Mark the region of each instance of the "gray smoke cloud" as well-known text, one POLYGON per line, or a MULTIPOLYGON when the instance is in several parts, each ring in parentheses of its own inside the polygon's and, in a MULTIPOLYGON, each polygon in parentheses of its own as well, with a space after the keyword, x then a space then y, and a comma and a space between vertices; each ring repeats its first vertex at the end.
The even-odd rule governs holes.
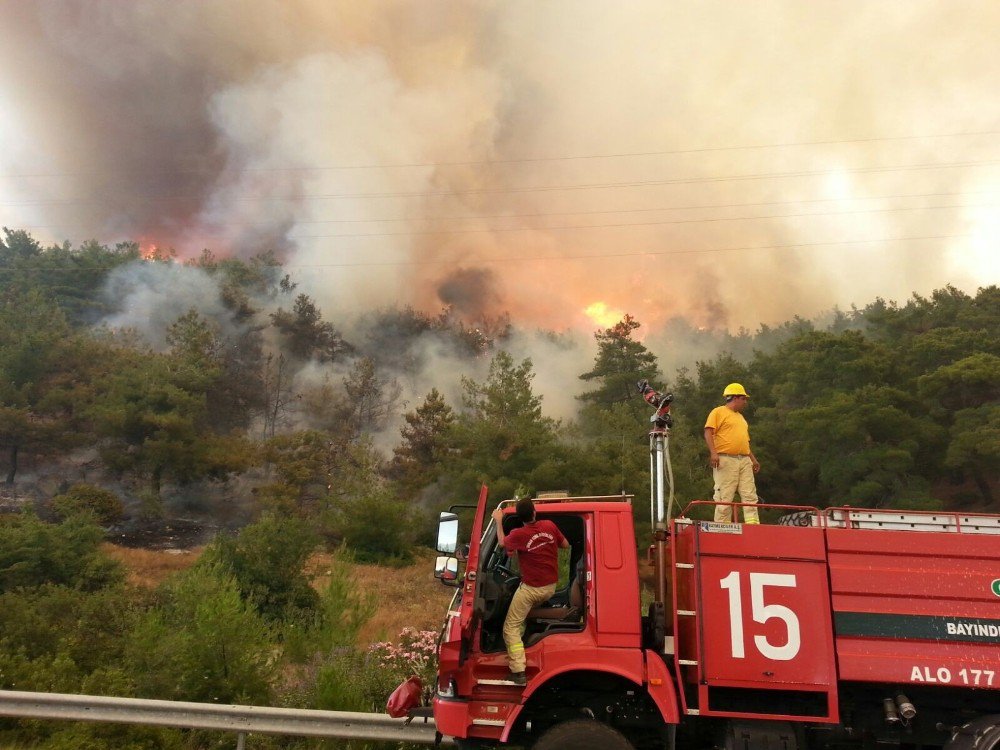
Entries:
POLYGON ((699 327, 737 329, 885 297, 900 299, 950 283, 969 290, 998 280, 994 240, 1000 227, 998 38, 1000 6, 992 2, 837 3, 637 2, 404 2, 329 3, 318 0, 133 0, 0 2, 0 139, 0 222, 52 241, 131 238, 176 248, 186 258, 207 246, 222 254, 276 249, 330 317, 402 302, 432 312, 449 303, 472 316, 508 313, 522 325, 588 332, 629 311, 654 332, 678 315, 699 327))
POLYGON ((140 334, 147 343, 160 351, 167 347, 166 335, 169 327, 190 310, 194 310, 220 327, 219 334, 226 336, 236 332, 231 313, 224 305, 216 281, 201 269, 169 263, 133 263, 115 269, 109 276, 104 289, 104 294, 109 306, 117 310, 101 322, 111 329, 131 329, 140 334))
POLYGON ((454 308, 458 313, 471 318, 480 317, 495 309, 500 302, 500 298, 495 288, 495 275, 490 269, 468 269, 460 268, 450 273, 439 285, 437 295, 442 302, 454 308))

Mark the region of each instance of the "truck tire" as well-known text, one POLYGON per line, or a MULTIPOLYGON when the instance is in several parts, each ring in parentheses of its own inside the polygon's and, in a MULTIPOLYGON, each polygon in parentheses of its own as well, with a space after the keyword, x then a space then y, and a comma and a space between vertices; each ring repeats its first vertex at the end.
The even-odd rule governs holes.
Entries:
POLYGON ((998 750, 1000 747, 1000 724, 996 724, 986 730, 980 735, 979 750, 998 750))
POLYGON ((648 615, 643 621, 643 646, 659 653, 663 653, 666 631, 666 622, 665 607, 662 602, 651 602, 648 609, 648 615))
POLYGON ((583 748, 599 748, 603 750, 634 750, 632 744, 620 733, 607 725, 592 719, 574 719, 555 725, 542 734, 536 742, 531 746, 531 750, 579 750, 583 748))
POLYGON ((951 738, 945 745, 945 750, 1000 750, 1000 715, 987 715, 975 719, 956 729, 951 738))

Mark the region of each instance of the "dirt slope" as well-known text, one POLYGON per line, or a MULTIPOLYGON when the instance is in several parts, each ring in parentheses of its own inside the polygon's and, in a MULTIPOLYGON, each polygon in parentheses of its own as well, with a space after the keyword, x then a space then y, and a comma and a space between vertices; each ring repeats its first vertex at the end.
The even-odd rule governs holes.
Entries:
MULTIPOLYGON (((397 568, 366 564, 353 564, 353 574, 358 585, 374 593, 379 605, 375 615, 364 627, 359 635, 358 646, 365 646, 379 640, 393 640, 404 627, 439 630, 454 590, 441 585, 433 576, 434 552, 422 549, 415 552, 416 561, 411 565, 397 568)), ((129 548, 106 543, 103 548, 111 556, 125 564, 130 584, 147 588, 155 587, 170 575, 192 566, 202 552, 200 547, 187 550, 157 550, 129 548)), ((306 567, 318 589, 324 585, 329 571, 330 557, 329 553, 318 553, 309 560, 306 567)))

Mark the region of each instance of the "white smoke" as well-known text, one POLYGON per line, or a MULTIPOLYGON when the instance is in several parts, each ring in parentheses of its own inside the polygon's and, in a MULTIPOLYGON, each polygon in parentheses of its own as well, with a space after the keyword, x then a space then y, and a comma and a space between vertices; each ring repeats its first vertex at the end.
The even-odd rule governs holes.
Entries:
MULTIPOLYGON (((932 0, 844 7, 840 2, 706 3, 476 2, 382 0, 358 5, 303 0, 70 1, 61 3, 8 3, 0 7, 0 102, 17 116, 0 125, 14 147, 0 154, 0 220, 55 241, 143 239, 195 256, 207 245, 223 255, 277 249, 305 290, 336 323, 379 306, 411 304, 433 315, 447 302, 468 319, 508 311, 517 327, 589 333, 597 326, 583 311, 596 301, 637 316, 651 340, 667 338, 665 323, 678 316, 697 327, 734 330, 869 302, 874 296, 901 299, 952 283, 967 290, 999 280, 991 261, 997 219, 1000 103, 995 45, 1000 6, 986 0, 959 5, 932 0)), ((526 347, 547 368, 568 359, 526 347)))
POLYGON ((117 311, 103 319, 102 324, 112 329, 131 329, 139 333, 148 344, 159 350, 166 348, 166 330, 183 315, 192 310, 219 326, 223 335, 231 333, 235 330, 230 312, 223 303, 216 281, 201 269, 169 262, 163 263, 136 262, 118 268, 111 272, 104 289, 104 295, 110 307, 117 311))

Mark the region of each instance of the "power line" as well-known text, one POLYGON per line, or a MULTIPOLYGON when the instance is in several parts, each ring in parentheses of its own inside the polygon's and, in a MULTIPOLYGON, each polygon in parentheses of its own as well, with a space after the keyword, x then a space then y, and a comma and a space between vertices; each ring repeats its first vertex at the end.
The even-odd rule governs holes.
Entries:
MULTIPOLYGON (((606 159, 615 158, 644 157, 783 148, 936 139, 945 138, 989 136, 1000 134, 997 130, 952 133, 870 137, 863 138, 739 145, 735 146, 711 146, 681 149, 530 157, 517 158, 456 161, 381 163, 288 167, 248 167, 238 171, 246 173, 301 172, 318 171, 475 166, 606 159)), ((119 172, 73 172, 23 173, 0 175, 4 179, 92 176, 103 174, 123 174, 119 172)), ((133 172, 142 175, 201 174, 217 171, 207 168, 183 169, 155 171, 145 170, 133 172)))
MULTIPOLYGON (((335 219, 294 221, 296 225, 363 223, 454 221, 488 219, 535 218, 570 216, 647 213, 671 211, 740 208, 837 202, 883 200, 902 198, 959 197, 997 194, 992 190, 977 191, 921 193, 909 193, 841 198, 823 198, 741 203, 713 204, 699 204, 683 206, 671 206, 647 208, 521 213, 489 214, 474 214, 450 216, 367 218, 363 219, 335 219)), ((228 221, 213 225, 219 227, 272 227, 274 222, 236 222, 228 221)), ((65 224, 46 224, 42 225, 21 225, 21 229, 65 229, 65 224)))
MULTIPOLYGON (((491 227, 388 232, 288 235, 287 239, 294 241, 309 239, 358 238, 455 235, 483 233, 534 232, 594 229, 664 226, 669 225, 696 224, 775 219, 836 216, 913 211, 938 210, 963 208, 996 207, 997 203, 953 204, 929 206, 902 207, 830 212, 813 212, 748 216, 702 218, 639 222, 623 222, 596 224, 582 224, 551 226, 491 227)), ((190 241, 225 238, 223 234, 199 234, 185 238, 190 241)))
MULTIPOLYGON (((887 238, 825 242, 797 243, 778 245, 673 250, 669 251, 645 251, 557 256, 526 256, 506 258, 476 258, 474 264, 536 261, 549 261, 576 260, 679 255, 692 254, 705 254, 744 251, 793 249, 810 247, 833 246, 935 240, 967 238, 973 235, 966 234, 887 238)), ((455 259, 439 260, 424 260, 417 261, 401 261, 313 264, 293 264, 282 267, 293 269, 387 266, 408 266, 434 264, 455 264, 455 259)))
MULTIPOLYGON (((373 198, 441 197, 471 195, 585 190, 722 182, 735 182, 777 178, 818 176, 830 174, 830 169, 819 170, 710 177, 640 181, 616 183, 597 183, 509 188, 485 188, 455 191, 429 191, 341 194, 306 194, 295 196, 277 196, 236 198, 236 202, 271 201, 294 201, 306 199, 350 199, 373 198)), ((840 169, 838 173, 862 174, 988 166, 997 165, 1000 160, 888 166, 840 169)), ((0 205, 12 206, 53 205, 68 205, 103 202, 108 198, 64 199, 17 202, 0 202, 0 205)), ((139 203, 146 203, 193 199, 196 197, 183 195, 142 199, 139 203)))
POLYGON ((982 207, 996 207, 996 202, 985 204, 954 204, 935 206, 905 207, 834 212, 819 212, 788 214, 773 214, 757 216, 719 217, 704 219, 688 219, 642 222, 627 222, 595 224, 530 227, 501 227, 434 230, 374 233, 350 233, 307 235, 290 235, 290 239, 345 238, 438 235, 531 231, 536 232, 604 228, 642 227, 685 224, 695 224, 770 219, 794 218, 816 216, 832 216, 927 210, 982 207))

